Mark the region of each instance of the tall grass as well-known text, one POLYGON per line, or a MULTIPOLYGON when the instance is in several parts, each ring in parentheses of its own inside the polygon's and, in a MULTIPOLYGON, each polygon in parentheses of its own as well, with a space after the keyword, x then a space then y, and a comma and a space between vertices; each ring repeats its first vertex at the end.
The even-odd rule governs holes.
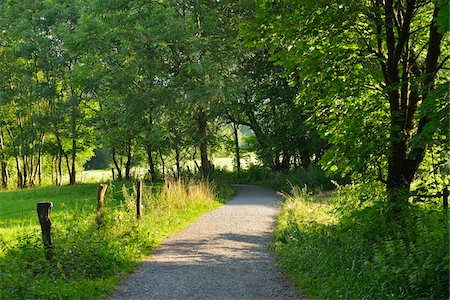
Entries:
POLYGON ((275 233, 273 246, 281 264, 289 275, 306 294, 311 299, 449 299, 449 255, 448 224, 446 216, 441 210, 416 204, 394 218, 382 192, 374 186, 364 186, 343 188, 339 192, 318 196, 312 196, 305 191, 295 190, 292 196, 288 196, 279 218, 275 233))
MULTIPOLYGON (((118 207, 106 207, 103 218, 98 224, 95 212, 84 210, 68 210, 61 214, 57 222, 53 222, 53 247, 54 257, 52 262, 47 262, 44 257, 40 233, 37 226, 28 227, 25 232, 17 225, 17 230, 7 239, 0 243, 0 299, 43 298, 49 299, 64 298, 93 299, 112 292, 114 285, 121 279, 120 275, 133 270, 139 261, 167 236, 194 220, 203 213, 220 205, 215 199, 215 191, 210 185, 204 182, 167 181, 161 188, 144 188, 141 219, 136 219, 135 191, 123 187, 123 200, 118 207)), ((0 228, 0 230, 11 230, 11 228, 0 228)))

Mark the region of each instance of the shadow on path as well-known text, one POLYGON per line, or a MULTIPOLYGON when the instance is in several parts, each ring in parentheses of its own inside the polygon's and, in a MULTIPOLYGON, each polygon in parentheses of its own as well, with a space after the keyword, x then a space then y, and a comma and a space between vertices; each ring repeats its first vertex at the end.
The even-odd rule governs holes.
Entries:
POLYGON ((117 289, 114 299, 296 299, 283 276, 273 268, 273 260, 268 252, 267 245, 271 239, 271 234, 278 209, 276 203, 282 199, 272 190, 253 186, 237 185, 238 194, 232 201, 220 208, 204 215, 197 222, 170 238, 143 263, 137 272, 133 274, 122 284, 117 289))

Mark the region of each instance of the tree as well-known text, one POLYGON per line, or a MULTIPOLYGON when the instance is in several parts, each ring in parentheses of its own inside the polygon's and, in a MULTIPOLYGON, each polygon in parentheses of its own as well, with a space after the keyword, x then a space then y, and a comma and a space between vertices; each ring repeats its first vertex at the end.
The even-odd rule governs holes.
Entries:
MULTIPOLYGON (((382 144, 375 144, 366 154, 376 167, 370 168, 377 171, 379 179, 385 182, 390 201, 396 203, 406 203, 411 184, 428 148, 433 145, 433 137, 445 131, 443 124, 448 124, 448 104, 446 99, 448 79, 443 72, 443 67, 447 64, 448 52, 442 55, 443 43, 449 39, 444 35, 448 28, 438 28, 438 18, 444 2, 407 0, 403 1, 384 1, 372 0, 363 2, 353 1, 338 2, 320 1, 309 1, 303 2, 289 1, 281 3, 261 0, 257 17, 250 27, 251 36, 265 36, 264 42, 270 42, 272 58, 279 61, 289 73, 296 73, 301 81, 299 94, 315 106, 321 116, 316 119, 322 128, 321 132, 333 137, 328 139, 335 145, 365 144, 363 136, 350 136, 341 128, 346 127, 351 131, 358 131, 357 124, 349 125, 354 117, 347 113, 355 106, 353 102, 363 100, 371 108, 364 119, 382 125, 375 127, 381 129, 373 133, 382 144), (341 126, 326 129, 323 122, 330 116, 341 120, 341 126), (384 154, 384 162, 379 162, 378 149, 388 149, 384 154)), ((351 111, 363 116, 365 112, 351 111)))
POLYGON ((274 65, 270 60, 266 50, 262 50, 251 54, 241 65, 240 76, 241 90, 236 92, 225 108, 228 114, 228 118, 237 123, 249 126, 254 132, 258 142, 257 153, 263 163, 275 171, 287 171, 293 166, 307 168, 309 164, 318 160, 322 155, 325 144, 318 136, 315 129, 305 123, 307 117, 304 112, 304 107, 295 103, 297 87, 291 84, 289 77, 285 75, 282 67, 274 65))

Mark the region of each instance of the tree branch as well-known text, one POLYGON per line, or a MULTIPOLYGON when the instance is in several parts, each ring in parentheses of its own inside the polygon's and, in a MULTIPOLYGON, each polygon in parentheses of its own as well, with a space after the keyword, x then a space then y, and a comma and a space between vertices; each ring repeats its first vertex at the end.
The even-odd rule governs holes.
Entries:
POLYGON ((407 1, 407 5, 405 15, 404 17, 402 26, 399 33, 398 41, 393 54, 393 59, 396 63, 400 60, 403 49, 405 44, 409 38, 409 34, 411 21, 413 13, 415 6, 415 0, 409 0, 411 1, 407 1))
POLYGON ((226 113, 227 117, 230 121, 234 123, 243 125, 251 127, 251 123, 250 122, 246 122, 241 120, 238 120, 235 118, 229 113, 226 113))

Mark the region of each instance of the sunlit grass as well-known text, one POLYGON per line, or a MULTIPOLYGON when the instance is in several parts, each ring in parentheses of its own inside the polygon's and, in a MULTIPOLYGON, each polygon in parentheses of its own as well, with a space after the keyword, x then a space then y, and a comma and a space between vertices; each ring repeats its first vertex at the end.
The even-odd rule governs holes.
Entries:
MULTIPOLYGON (((2 224, 0 228, 0 267, 2 279, 0 283, 0 299, 19 298, 71 298, 96 299, 111 292, 123 273, 133 270, 138 262, 166 237, 196 219, 203 213, 222 205, 216 199, 214 188, 205 182, 169 181, 159 187, 150 187, 148 183, 144 187, 141 219, 136 219, 136 196, 135 187, 128 183, 117 184, 109 187, 110 193, 106 198, 104 215, 98 222, 95 209, 97 184, 87 184, 63 187, 52 187, 19 191, 2 192, 2 205, 13 210, 17 201, 18 207, 33 210, 28 213, 15 216, 4 216, 0 218, 2 224), (35 209, 36 201, 52 201, 54 205, 52 220, 53 251, 54 255, 53 262, 49 263, 44 258, 41 238, 35 209)), ((228 192, 221 194, 232 195, 228 192)))
POLYGON ((381 193, 374 186, 346 187, 335 193, 312 195, 305 190, 295 189, 292 195, 286 195, 286 199, 275 230, 273 247, 281 264, 289 276, 310 299, 448 299, 449 265, 447 219, 443 212, 432 207, 414 205, 393 218, 381 193))

